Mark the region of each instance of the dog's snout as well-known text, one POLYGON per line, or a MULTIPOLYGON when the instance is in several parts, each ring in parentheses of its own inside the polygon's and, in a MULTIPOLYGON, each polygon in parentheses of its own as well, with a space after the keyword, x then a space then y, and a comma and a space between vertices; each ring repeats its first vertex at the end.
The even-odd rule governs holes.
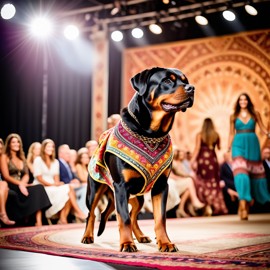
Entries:
POLYGON ((187 93, 190 93, 194 92, 195 88, 193 85, 187 84, 186 84, 184 88, 187 93))

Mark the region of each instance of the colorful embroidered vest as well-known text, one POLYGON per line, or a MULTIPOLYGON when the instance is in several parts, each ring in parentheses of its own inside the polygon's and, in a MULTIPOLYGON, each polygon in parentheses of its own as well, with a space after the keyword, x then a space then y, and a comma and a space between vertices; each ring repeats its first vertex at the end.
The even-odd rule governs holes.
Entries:
POLYGON ((168 134, 156 142, 155 139, 147 138, 134 133, 121 121, 114 127, 108 130, 102 134, 99 141, 99 145, 90 161, 88 168, 90 174, 93 179, 100 182, 108 184, 113 190, 113 180, 107 167, 104 160, 105 152, 109 152, 112 153, 129 164, 143 176, 145 180, 145 184, 142 190, 137 195, 142 195, 150 190, 158 178, 171 164, 173 158, 171 138, 168 134))

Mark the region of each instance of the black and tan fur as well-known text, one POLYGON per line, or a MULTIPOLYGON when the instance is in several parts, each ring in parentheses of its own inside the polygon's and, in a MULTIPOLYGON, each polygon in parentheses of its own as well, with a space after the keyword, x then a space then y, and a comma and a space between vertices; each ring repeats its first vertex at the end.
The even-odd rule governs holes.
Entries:
MULTIPOLYGON (((122 110, 122 121, 134 132, 140 136, 144 136, 148 138, 159 138, 168 134, 172 127, 174 121, 175 113, 179 111, 184 111, 193 105, 194 95, 194 87, 190 85, 184 74, 179 69, 162 68, 156 67, 142 72, 134 76, 131 80, 132 85, 136 92, 128 106, 122 110)), ((144 200, 144 196, 131 196, 136 194, 141 191, 145 181, 141 174, 120 158, 110 153, 106 153, 105 160, 114 181, 113 185, 114 189, 113 192, 107 185, 94 181, 90 176, 88 181, 87 204, 89 211, 86 228, 81 242, 88 244, 94 242, 94 225, 95 217, 94 210, 102 195, 106 192, 109 194, 109 202, 107 208, 102 214, 98 236, 102 233, 105 227, 105 224, 110 214, 115 208, 116 212, 120 235, 120 251, 131 252, 138 251, 132 236, 132 231, 138 242, 146 243, 151 242, 150 238, 144 235, 140 229, 137 222, 137 216, 143 206, 144 200), (129 214, 128 203, 133 207, 129 214)), ((156 239, 159 251, 164 252, 175 252, 179 249, 170 240, 166 231, 166 206, 168 191, 168 187, 167 180, 171 169, 170 165, 158 178, 151 190, 156 239)))

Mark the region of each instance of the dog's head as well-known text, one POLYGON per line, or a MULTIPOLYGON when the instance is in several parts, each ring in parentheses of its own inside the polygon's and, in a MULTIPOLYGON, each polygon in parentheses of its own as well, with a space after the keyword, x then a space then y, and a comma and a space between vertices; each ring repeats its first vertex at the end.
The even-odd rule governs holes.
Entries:
POLYGON ((131 81, 133 87, 138 93, 138 95, 143 96, 149 106, 156 110, 162 110, 166 113, 181 111, 186 111, 186 109, 192 106, 194 101, 194 86, 190 85, 187 78, 180 70, 172 68, 164 68, 157 67, 145 70, 139 73, 132 78, 131 81))

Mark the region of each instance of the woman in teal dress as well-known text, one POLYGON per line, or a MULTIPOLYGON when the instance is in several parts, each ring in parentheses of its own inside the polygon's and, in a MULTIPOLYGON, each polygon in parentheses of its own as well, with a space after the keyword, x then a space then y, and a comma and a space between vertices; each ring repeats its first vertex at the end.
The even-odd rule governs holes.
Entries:
POLYGON ((255 127, 257 123, 259 127, 269 138, 270 134, 263 124, 259 112, 255 111, 253 104, 249 96, 245 92, 239 96, 239 97, 235 105, 234 112, 230 118, 230 125, 229 146, 228 151, 232 150, 232 154, 233 162, 232 166, 236 190, 239 198, 239 206, 238 213, 241 220, 248 220, 249 205, 255 200, 260 204, 264 204, 270 201, 270 195, 268 191, 264 168, 261 158, 260 146, 258 138, 255 132, 255 127))

